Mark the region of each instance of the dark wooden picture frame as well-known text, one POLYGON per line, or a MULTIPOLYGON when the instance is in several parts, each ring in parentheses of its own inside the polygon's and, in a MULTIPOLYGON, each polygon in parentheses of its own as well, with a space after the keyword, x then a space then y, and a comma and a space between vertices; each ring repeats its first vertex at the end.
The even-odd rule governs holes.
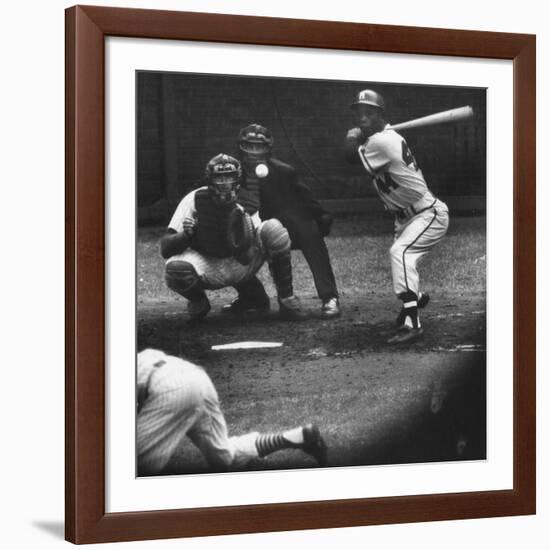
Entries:
POLYGON ((66 539, 74 543, 84 543, 323 528, 410 522, 535 514, 536 505, 536 379, 535 200, 535 94, 536 38, 530 35, 210 14, 79 6, 66 10, 66 539), (513 60, 514 72, 514 315, 513 490, 253 505, 124 513, 105 513, 105 151, 105 38, 111 36, 164 39, 434 55, 513 60))

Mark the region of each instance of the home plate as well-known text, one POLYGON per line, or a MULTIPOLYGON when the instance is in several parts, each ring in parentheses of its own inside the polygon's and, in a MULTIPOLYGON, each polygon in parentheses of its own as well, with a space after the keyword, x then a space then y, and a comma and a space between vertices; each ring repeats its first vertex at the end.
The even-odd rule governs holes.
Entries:
POLYGON ((243 342, 236 342, 227 344, 217 345, 212 346, 211 349, 216 351, 221 350, 253 349, 270 348, 275 348, 280 347, 284 344, 281 342, 272 342, 250 341, 243 342))

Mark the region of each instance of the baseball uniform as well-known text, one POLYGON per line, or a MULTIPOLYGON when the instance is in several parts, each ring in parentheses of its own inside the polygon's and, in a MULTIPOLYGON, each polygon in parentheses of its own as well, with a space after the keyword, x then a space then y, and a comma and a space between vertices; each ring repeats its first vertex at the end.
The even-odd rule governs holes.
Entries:
POLYGON ((422 173, 404 138, 386 125, 383 131, 374 134, 358 147, 358 155, 364 167, 371 177, 374 186, 385 207, 395 218, 395 240, 390 251, 394 292, 400 297, 412 294, 419 296, 419 280, 417 268, 418 263, 446 234, 449 223, 448 209, 445 203, 434 197, 428 188, 422 173))
POLYGON ((160 351, 149 349, 138 354, 137 381, 138 395, 137 440, 138 470, 140 475, 160 472, 167 464, 187 435, 199 449, 210 466, 216 469, 226 469, 231 466, 239 466, 258 456, 255 443, 258 433, 253 433, 229 438, 224 417, 221 411, 216 390, 206 372, 200 367, 182 359, 167 355, 160 351))
POLYGON ((211 308, 205 289, 216 289, 228 286, 239 286, 251 280, 266 259, 277 290, 280 317, 287 320, 299 321, 308 318, 293 290, 290 245, 290 239, 287 231, 277 219, 271 219, 261 222, 257 212, 250 216, 236 200, 242 177, 241 164, 237 159, 221 152, 206 164, 205 175, 206 185, 186 195, 179 204, 160 243, 161 255, 166 259, 165 276, 167 286, 188 300, 187 309, 192 320, 197 321, 205 317, 211 308), (234 230, 241 233, 243 240, 238 245, 234 240, 234 230))
MULTIPOLYGON (((266 258, 265 252, 260 235, 262 223, 257 212, 251 216, 255 232, 254 250, 249 264, 243 265, 232 256, 218 257, 212 253, 206 255, 202 249, 198 250, 197 244, 181 253, 167 259, 166 264, 176 261, 184 261, 190 263, 195 269, 205 289, 217 289, 238 284, 254 275, 261 267, 266 258)), ((200 227, 196 203, 196 195, 208 193, 208 187, 202 187, 187 194, 178 205, 168 225, 168 229, 178 232, 182 231, 186 220, 192 220, 192 224, 200 227)), ((218 243, 225 240, 225 235, 222 235, 223 239, 215 239, 218 243)), ((222 252, 219 256, 225 256, 222 252)))
POLYGON ((153 349, 146 349, 138 354, 137 365, 137 453, 138 475, 152 475, 161 473, 183 442, 186 436, 198 447, 211 469, 223 471, 243 467, 252 459, 265 456, 281 449, 298 448, 314 457, 321 466, 326 465, 327 449, 318 428, 312 424, 277 433, 265 433, 253 432, 230 438, 215 387, 206 372, 200 367, 190 362, 153 349))

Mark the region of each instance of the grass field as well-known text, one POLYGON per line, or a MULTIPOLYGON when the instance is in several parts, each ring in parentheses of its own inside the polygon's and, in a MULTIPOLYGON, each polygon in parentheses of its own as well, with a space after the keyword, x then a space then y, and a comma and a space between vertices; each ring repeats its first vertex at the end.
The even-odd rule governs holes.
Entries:
MULTIPOLYGON (((385 218, 356 218, 351 220, 339 219, 335 222, 332 234, 326 241, 342 298, 368 293, 391 294, 391 276, 388 251, 392 241, 392 222, 385 218)), ((423 288, 438 293, 483 292, 485 288, 485 243, 486 217, 458 217, 452 219, 448 234, 442 243, 421 263, 420 272, 423 288)), ((184 300, 167 288, 164 282, 164 263, 159 253, 159 239, 164 232, 164 228, 145 228, 139 230, 137 253, 137 272, 138 303, 162 301, 184 300)), ((293 267, 296 291, 302 297, 315 297, 315 291, 307 264, 299 251, 293 251, 293 267)), ((276 295, 266 266, 260 272, 260 276, 271 296, 276 295)), ((230 289, 209 292, 214 302, 227 299, 235 293, 230 289)))
MULTIPOLYGON (((260 319, 237 320, 219 313, 219 307, 234 296, 232 288, 208 293, 214 309, 201 325, 188 324, 184 299, 166 289, 158 244, 162 228, 141 228, 137 246, 138 310, 138 347, 156 347, 204 365, 217 388, 230 433, 278 430, 311 421, 319 424, 329 447, 329 466, 336 466, 474 459, 485 458, 485 320, 486 254, 484 217, 452 218, 448 236, 420 265, 422 288, 430 292, 433 301, 422 313, 425 339, 405 348, 393 349, 385 343, 399 304, 392 293, 388 250, 392 240, 392 223, 385 219, 338 219, 327 241, 344 308, 342 318, 328 322, 316 318, 297 324, 280 321, 274 313, 260 319), (265 339, 283 342, 283 347, 267 351, 212 352, 212 344, 265 339), (445 402, 437 413, 432 409, 434 398, 445 402)), ((310 273, 300 252, 293 252, 295 288, 309 310, 318 311, 318 302, 310 273)), ((275 454, 250 465, 249 469, 307 468, 315 465, 312 460, 295 450, 275 454)), ((187 440, 165 473, 206 472, 206 465, 197 450, 187 440)), ((265 266, 260 274, 271 296, 276 295, 265 266)))

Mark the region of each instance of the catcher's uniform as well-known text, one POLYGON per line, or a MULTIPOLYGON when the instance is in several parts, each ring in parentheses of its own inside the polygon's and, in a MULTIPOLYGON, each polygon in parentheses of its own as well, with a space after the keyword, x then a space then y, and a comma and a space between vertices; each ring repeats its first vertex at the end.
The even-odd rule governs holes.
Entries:
POLYGON ((231 467, 238 467, 259 456, 256 444, 258 431, 236 437, 229 437, 224 416, 220 408, 217 392, 209 377, 201 367, 179 358, 167 355, 160 351, 149 349, 138 354, 137 378, 137 443, 138 475, 160 473, 187 435, 199 449, 211 468, 224 470, 231 467))
POLYGON ((428 188, 422 173, 404 138, 387 125, 384 130, 374 134, 363 144, 358 147, 359 158, 367 171, 372 177, 373 184, 386 209, 395 216, 395 240, 390 251, 394 291, 398 296, 412 293, 419 295, 419 282, 417 264, 428 251, 441 241, 447 231, 449 223, 448 209, 445 203, 434 197, 428 188))
MULTIPOLYGON (((205 254, 193 245, 182 253, 172 256, 166 261, 166 265, 175 261, 185 261, 193 266, 205 289, 217 289, 229 286, 234 286, 250 278, 259 270, 266 258, 266 254, 260 237, 260 233, 263 223, 260 219, 257 211, 250 216, 254 230, 254 236, 249 256, 250 260, 245 266, 232 256, 219 254, 226 257, 217 257, 211 254, 205 254)), ((180 233, 186 223, 195 226, 200 226, 201 222, 199 218, 196 202, 197 194, 207 194, 208 187, 202 187, 189 193, 181 200, 172 217, 168 228, 180 233)))

